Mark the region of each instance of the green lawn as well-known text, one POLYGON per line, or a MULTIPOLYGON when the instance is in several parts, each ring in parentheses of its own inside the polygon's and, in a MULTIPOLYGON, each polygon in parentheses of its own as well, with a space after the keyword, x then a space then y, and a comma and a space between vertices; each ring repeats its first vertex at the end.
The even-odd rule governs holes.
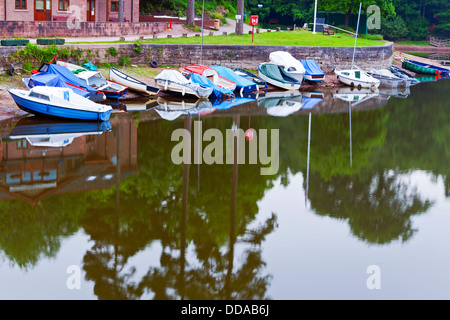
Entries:
POLYGON ((425 46, 430 46, 428 42, 426 41, 398 41, 400 42, 395 42, 395 44, 400 45, 408 45, 425 46))
MULTIPOLYGON (((292 46, 333 46, 353 47, 355 41, 354 37, 344 34, 339 34, 332 36, 323 35, 319 33, 315 35, 309 31, 273 32, 265 32, 258 34, 255 33, 253 45, 269 45, 292 46)), ((252 45, 252 36, 248 34, 237 36, 233 34, 226 36, 219 35, 209 36, 209 31, 204 31, 203 44, 244 45, 252 45)), ((201 44, 201 37, 189 37, 185 38, 181 37, 169 38, 161 38, 155 39, 144 39, 141 43, 170 44, 201 44)), ((377 46, 385 44, 387 41, 381 41, 358 38, 357 42, 357 46, 377 46)), ((118 41, 104 43, 120 43, 118 41)), ((81 42, 73 42, 76 43, 83 43, 81 42)))

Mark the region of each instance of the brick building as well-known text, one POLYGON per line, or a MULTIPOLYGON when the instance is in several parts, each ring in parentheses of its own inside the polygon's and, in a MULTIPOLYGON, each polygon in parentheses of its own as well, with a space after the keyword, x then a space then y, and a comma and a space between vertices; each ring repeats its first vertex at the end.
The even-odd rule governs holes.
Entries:
MULTIPOLYGON (((119 1, 115 0, 0 0, 0 21, 66 21, 70 16, 74 16, 82 22, 99 22, 118 21, 118 11, 119 1)), ((123 0, 124 6, 124 14, 125 22, 139 22, 139 0, 123 0)))

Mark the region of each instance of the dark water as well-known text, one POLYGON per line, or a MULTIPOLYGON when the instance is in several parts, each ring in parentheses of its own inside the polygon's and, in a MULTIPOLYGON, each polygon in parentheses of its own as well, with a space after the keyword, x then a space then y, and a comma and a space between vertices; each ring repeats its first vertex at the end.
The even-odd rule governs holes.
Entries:
MULTIPOLYGON (((109 124, 102 126, 28 119, 2 125, 0 211, 0 299, 379 299, 450 299, 450 211, 449 184, 450 164, 449 80, 425 81, 407 92, 381 91, 373 95, 357 95, 353 92, 314 94, 308 93, 288 99, 263 99, 238 105, 200 104, 190 101, 139 101, 119 106, 109 124), (170 140, 175 129, 185 129, 195 142, 196 121, 201 121, 203 133, 214 127, 224 134, 229 130, 248 132, 251 127, 261 140, 262 129, 279 133, 279 164, 273 175, 261 175, 262 162, 235 164, 174 164, 170 155, 178 142, 170 140)), ((203 149, 212 142, 203 141, 203 149)))

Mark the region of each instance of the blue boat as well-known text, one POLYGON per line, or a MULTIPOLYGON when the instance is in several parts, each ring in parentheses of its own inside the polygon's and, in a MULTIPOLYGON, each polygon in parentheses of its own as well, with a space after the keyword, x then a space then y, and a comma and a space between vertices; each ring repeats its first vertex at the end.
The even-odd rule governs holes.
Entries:
POLYGON ((99 91, 89 85, 84 81, 79 78, 71 72, 68 68, 54 64, 45 63, 36 71, 32 71, 33 74, 42 73, 55 74, 61 77, 65 83, 71 87, 76 87, 87 91, 91 94, 95 94, 99 91))
POLYGON ((254 82, 247 79, 237 74, 231 69, 226 67, 220 66, 211 66, 211 68, 215 69, 219 75, 220 76, 232 81, 236 83, 236 91, 239 91, 241 94, 251 92, 257 90, 257 86, 254 82))
POLYGON ((225 110, 244 104, 257 101, 255 100, 257 99, 247 98, 241 98, 239 97, 232 100, 221 101, 217 101, 213 102, 213 104, 217 109, 218 110, 225 110))
POLYGON ((110 106, 99 104, 74 93, 72 90, 67 88, 36 86, 29 91, 17 89, 8 89, 9 92, 20 109, 33 114, 41 116, 62 118, 71 119, 97 121, 105 121, 109 119, 112 109, 110 106))
POLYGON ((231 90, 223 88, 218 86, 206 77, 203 76, 193 72, 191 73, 190 74, 190 80, 194 83, 196 83, 204 87, 211 88, 213 89, 212 93, 210 94, 209 99, 216 100, 226 100, 231 98, 235 98, 234 94, 231 90))
POLYGON ((90 95, 89 91, 75 87, 70 87, 66 84, 64 80, 60 75, 47 73, 39 73, 33 75, 29 78, 23 78, 22 80, 27 87, 31 89, 36 86, 59 87, 64 88, 68 88, 72 89, 74 93, 86 98, 90 95))
POLYGON ((305 80, 312 81, 323 81, 325 76, 325 74, 320 68, 316 62, 315 60, 305 59, 300 61, 305 69, 305 77, 304 75, 305 80))

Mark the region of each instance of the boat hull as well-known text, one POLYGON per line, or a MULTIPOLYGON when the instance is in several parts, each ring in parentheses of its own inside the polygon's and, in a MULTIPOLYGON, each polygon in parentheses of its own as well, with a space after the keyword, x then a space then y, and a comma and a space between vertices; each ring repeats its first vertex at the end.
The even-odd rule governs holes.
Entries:
POLYGON ((374 73, 369 73, 371 72, 367 73, 374 78, 380 80, 380 86, 385 87, 393 87, 391 88, 402 87, 407 86, 407 80, 401 79, 397 79, 381 75, 374 73))
POLYGON ((435 69, 423 66, 418 65, 404 60, 402 63, 402 68, 412 71, 416 73, 434 75, 439 74, 439 71, 435 69))
POLYGON ((350 77, 345 76, 338 72, 335 72, 337 76, 338 80, 347 85, 350 86, 365 88, 375 89, 379 87, 380 83, 380 81, 374 82, 369 82, 363 81, 350 77))
POLYGON ((173 94, 174 93, 178 95, 184 96, 188 96, 200 98, 208 98, 206 97, 201 97, 197 92, 193 90, 188 87, 175 83, 169 80, 156 79, 155 82, 159 89, 164 92, 169 94, 173 94))
POLYGON ((41 103, 25 99, 11 92, 10 93, 18 107, 26 112, 40 116, 55 118, 74 119, 80 120, 95 121, 105 121, 110 118, 111 110, 103 112, 95 112, 91 111, 79 110, 48 104, 41 103))
POLYGON ((111 68, 110 71, 109 75, 110 79, 111 80, 117 83, 135 91, 145 94, 150 95, 159 93, 159 89, 155 87, 147 85, 147 84, 123 73, 116 69, 111 68))

